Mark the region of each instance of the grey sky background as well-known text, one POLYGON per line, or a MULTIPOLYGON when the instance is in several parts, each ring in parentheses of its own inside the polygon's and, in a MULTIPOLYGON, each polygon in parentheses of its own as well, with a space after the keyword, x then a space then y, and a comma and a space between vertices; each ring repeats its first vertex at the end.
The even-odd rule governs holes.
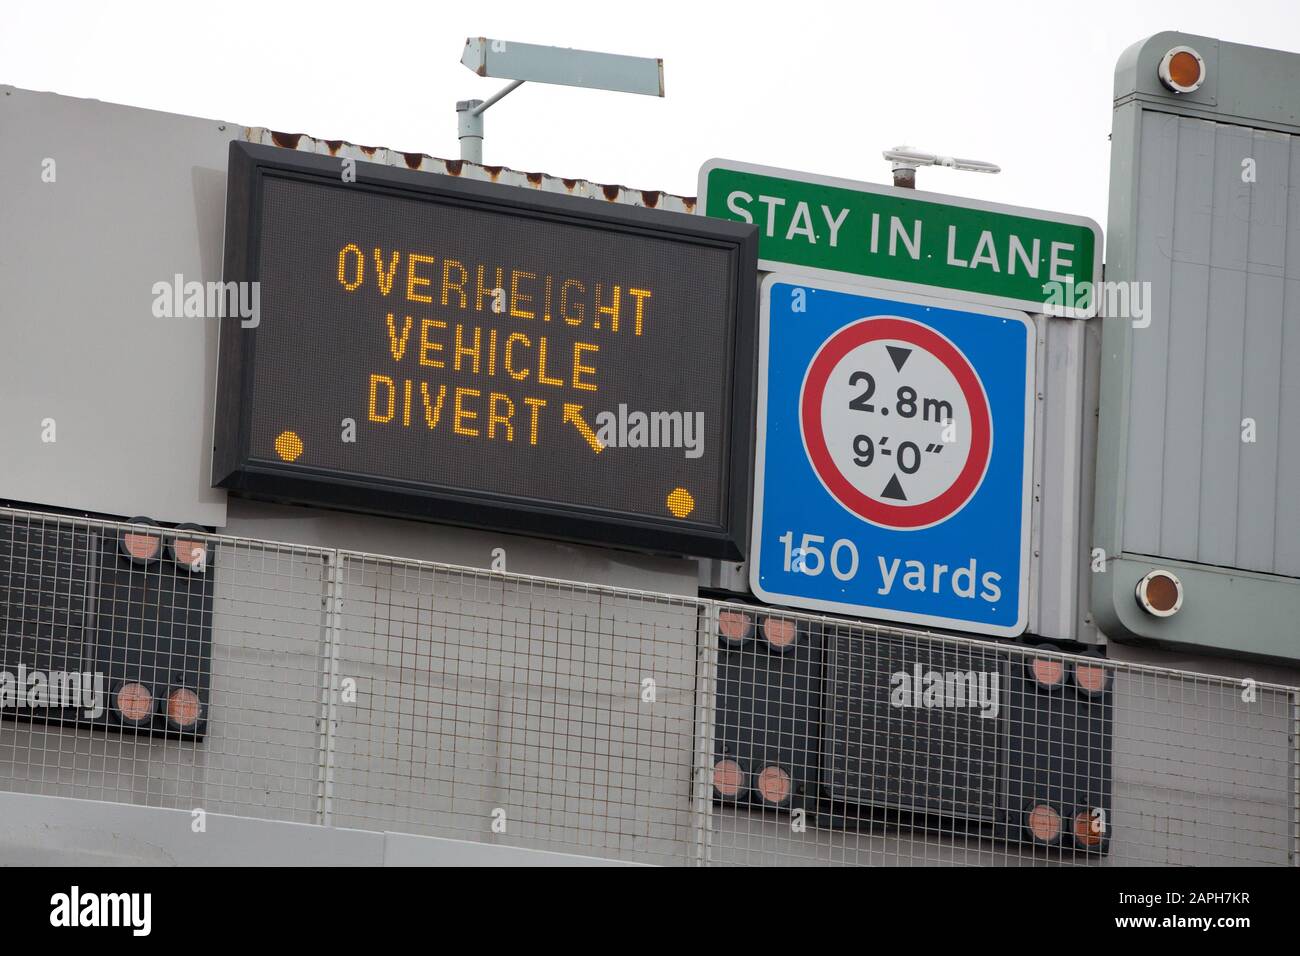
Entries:
POLYGON ((700 162, 718 156, 879 182, 890 179, 880 150, 904 143, 934 152, 990 160, 1004 167, 996 177, 938 169, 920 171, 920 188, 1090 216, 1105 225, 1113 69, 1121 50, 1151 33, 1174 29, 1239 42, 1300 52, 1300 0, 1138 0, 840 3, 823 1, 726 3, 494 2, 489 4, 378 2, 63 3, 6 5, 0 39, 0 83, 445 157, 458 156, 454 100, 491 95, 503 81, 479 78, 458 63, 464 40, 472 35, 664 58, 666 99, 528 84, 488 111, 484 158, 492 164, 694 196, 700 162))

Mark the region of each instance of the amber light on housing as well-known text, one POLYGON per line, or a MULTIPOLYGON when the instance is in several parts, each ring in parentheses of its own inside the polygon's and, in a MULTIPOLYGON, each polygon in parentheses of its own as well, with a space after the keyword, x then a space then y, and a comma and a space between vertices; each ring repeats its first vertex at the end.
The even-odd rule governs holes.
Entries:
POLYGON ((1138 604, 1149 614, 1159 617, 1169 617, 1180 611, 1184 598, 1183 586, 1180 580, 1172 571, 1157 569, 1149 572, 1139 580, 1135 591, 1138 604))
POLYGON ((1206 73, 1204 60, 1195 49, 1185 46, 1177 46, 1166 52, 1158 67, 1158 76, 1163 85, 1173 92, 1183 94, 1193 92, 1203 84, 1206 73))

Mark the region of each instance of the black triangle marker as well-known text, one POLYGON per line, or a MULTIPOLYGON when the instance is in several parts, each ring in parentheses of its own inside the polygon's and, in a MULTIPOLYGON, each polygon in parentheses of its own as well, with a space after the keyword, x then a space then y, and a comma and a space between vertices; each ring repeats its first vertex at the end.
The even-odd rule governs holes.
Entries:
POLYGON ((895 367, 896 371, 901 372, 902 367, 910 356, 912 350, 894 346, 886 346, 888 352, 895 367))
POLYGON ((881 497, 904 501, 907 500, 900 483, 896 474, 891 477, 881 495, 881 497))

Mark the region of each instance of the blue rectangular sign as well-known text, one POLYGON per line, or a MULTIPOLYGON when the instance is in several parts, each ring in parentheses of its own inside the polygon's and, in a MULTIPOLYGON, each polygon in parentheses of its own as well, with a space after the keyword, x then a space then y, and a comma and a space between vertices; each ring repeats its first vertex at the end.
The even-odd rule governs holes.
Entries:
POLYGON ((762 290, 759 418, 750 584, 758 597, 772 603, 991 635, 1018 636, 1027 624, 1035 330, 1025 313, 862 287, 836 285, 792 273, 768 275, 762 290))

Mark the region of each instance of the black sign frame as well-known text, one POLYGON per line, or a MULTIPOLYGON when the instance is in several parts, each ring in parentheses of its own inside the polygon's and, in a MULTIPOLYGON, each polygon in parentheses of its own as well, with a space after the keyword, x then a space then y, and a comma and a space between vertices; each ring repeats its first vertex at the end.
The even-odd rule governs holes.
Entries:
POLYGON ((721 457, 722 493, 719 522, 706 524, 600 508, 586 508, 533 498, 368 476, 326 468, 253 460, 250 455, 253 374, 257 351, 257 328, 241 328, 239 316, 222 317, 219 343, 212 485, 243 496, 451 524, 650 552, 740 560, 747 551, 755 420, 757 353, 757 227, 682 213, 659 211, 362 162, 355 163, 355 180, 343 184, 340 158, 275 147, 232 141, 229 156, 223 281, 230 283, 259 281, 263 183, 267 174, 359 191, 431 200, 550 221, 721 248, 730 252, 731 380, 727 441, 721 457))

